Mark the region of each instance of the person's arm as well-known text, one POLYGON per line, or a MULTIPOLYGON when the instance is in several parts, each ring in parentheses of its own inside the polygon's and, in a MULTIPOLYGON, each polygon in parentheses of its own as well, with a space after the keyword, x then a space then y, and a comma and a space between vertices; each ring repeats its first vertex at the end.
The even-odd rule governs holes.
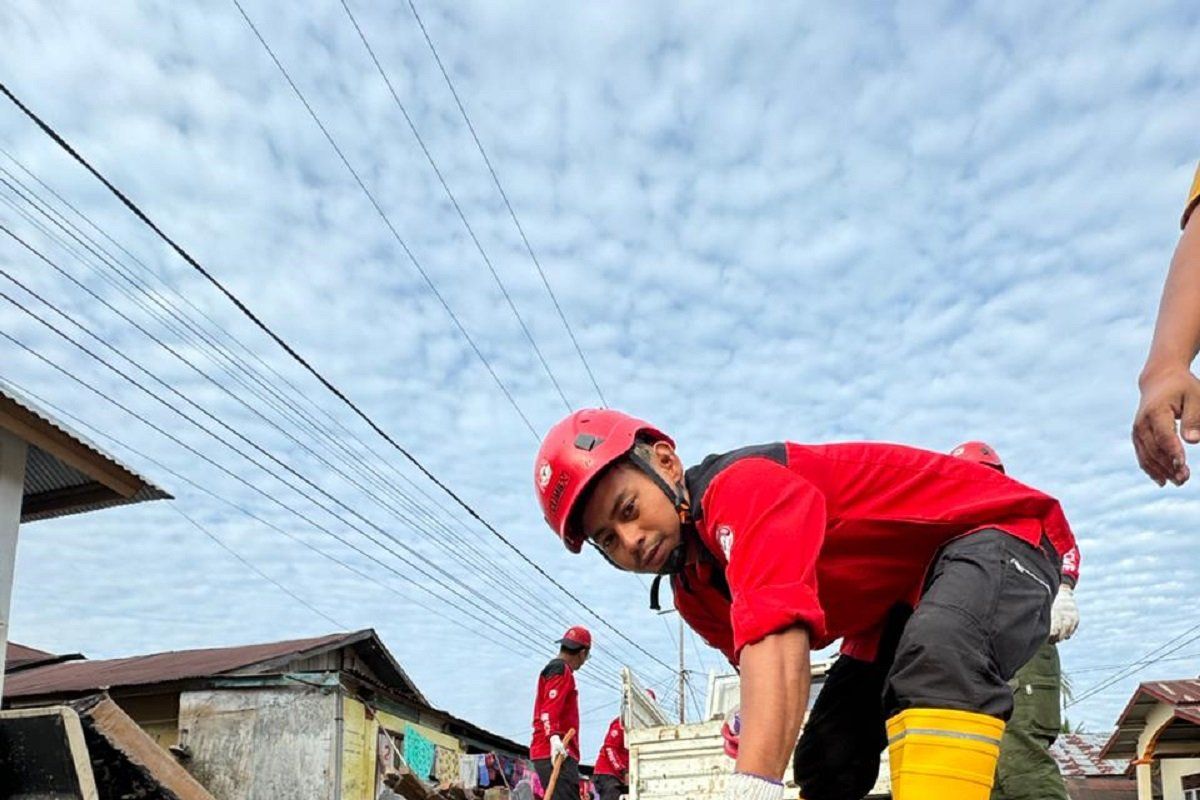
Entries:
POLYGON ((810 674, 809 649, 827 638, 824 613, 817 594, 816 563, 824 536, 826 517, 824 495, 811 483, 784 466, 765 459, 747 459, 728 468, 711 483, 703 501, 709 529, 715 532, 727 560, 726 574, 732 599, 731 616, 735 651, 741 674, 741 733, 737 758, 737 772, 760 780, 778 782, 786 768, 806 711, 810 674))
POLYGON ((785 773, 797 740, 807 706, 811 671, 808 631, 797 626, 768 636, 743 648, 741 655, 741 705, 742 727, 737 762, 737 772, 778 779, 785 773))
MULTIPOLYGON (((1190 476, 1183 445, 1176 427, 1176 420, 1181 422, 1183 440, 1191 444, 1200 443, 1200 384, 1189 368, 1200 348, 1200 221, 1200 215, 1186 213, 1183 234, 1176 249, 1165 283, 1150 351, 1138 381, 1141 395, 1133 426, 1132 436, 1140 467, 1161 486, 1168 480, 1181 486, 1190 476)), ((1200 199, 1200 174, 1199 170, 1188 203, 1189 213, 1200 199)))

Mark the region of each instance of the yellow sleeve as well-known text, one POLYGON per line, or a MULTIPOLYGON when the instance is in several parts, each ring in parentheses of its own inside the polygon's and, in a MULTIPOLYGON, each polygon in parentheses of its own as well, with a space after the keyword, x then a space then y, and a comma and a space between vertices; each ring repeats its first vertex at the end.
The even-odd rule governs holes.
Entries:
POLYGON ((1200 205, 1200 166, 1197 171, 1192 184, 1181 220, 1181 229, 1186 227, 1189 218, 1197 206, 1200 205))

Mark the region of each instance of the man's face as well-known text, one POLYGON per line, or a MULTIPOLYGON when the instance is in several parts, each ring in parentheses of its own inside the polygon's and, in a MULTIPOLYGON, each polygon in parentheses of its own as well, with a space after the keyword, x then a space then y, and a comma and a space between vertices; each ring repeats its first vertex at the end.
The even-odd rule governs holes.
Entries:
MULTIPOLYGON (((639 468, 630 464, 622 464, 610 470, 598 481, 583 510, 580 521, 584 532, 623 570, 642 573, 658 573, 680 540, 681 523, 671 499, 639 468)), ((655 448, 654 467, 670 485, 676 485, 682 477, 682 467, 670 446, 660 442, 655 448)))

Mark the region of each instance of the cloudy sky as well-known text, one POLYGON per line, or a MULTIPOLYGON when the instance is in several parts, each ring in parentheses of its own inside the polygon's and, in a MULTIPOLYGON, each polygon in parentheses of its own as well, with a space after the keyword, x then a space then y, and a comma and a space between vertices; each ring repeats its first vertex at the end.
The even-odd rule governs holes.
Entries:
MULTIPOLYGON (((607 400, 674 431, 686 458, 760 440, 888 439, 943 450, 969 437, 991 441, 1017 476, 1062 498, 1084 546, 1080 634, 1061 651, 1078 691, 1197 625, 1196 487, 1159 490, 1139 473, 1127 437, 1140 365, 1198 147, 1200 9, 1193 3, 934 3, 746 4, 417 3, 423 19, 607 400)), ((231 2, 10 2, 0 6, 0 80, 50 122, 255 311, 470 504, 660 664, 589 616, 463 514, 264 336, 5 101, 0 114, 1 221, 64 271, 60 273, 0 234, 2 268, 122 353, 119 357, 1 277, 2 290, 231 443, 227 447, 14 307, 0 302, 1 329, 211 459, 209 464, 8 341, 0 341, 0 373, 176 495, 177 501, 30 526, 22 532, 11 635, 29 645, 97 657, 281 639, 373 626, 434 703, 511 737, 525 739, 534 674, 568 621, 589 624, 599 644, 582 691, 587 757, 616 709, 615 664, 631 662, 648 683, 668 688, 677 649, 674 618, 652 618, 643 584, 587 555, 570 559, 544 528, 531 496, 530 467, 539 434, 567 409, 338 0, 242 4, 395 229, 390 230, 231 2), (23 167, 89 217, 66 216, 105 249, 87 252, 30 204, 49 193, 23 167), (292 475, 204 415, 206 411, 304 477, 292 475), (179 511, 291 594, 245 566, 179 511)), ((348 1, 407 112, 571 407, 597 404, 596 394, 407 4, 348 1)), ((1072 720, 1106 731, 1138 678, 1194 676, 1200 668, 1200 639, 1069 710, 1072 720)), ((705 671, 721 661, 688 639, 689 668, 705 671)))

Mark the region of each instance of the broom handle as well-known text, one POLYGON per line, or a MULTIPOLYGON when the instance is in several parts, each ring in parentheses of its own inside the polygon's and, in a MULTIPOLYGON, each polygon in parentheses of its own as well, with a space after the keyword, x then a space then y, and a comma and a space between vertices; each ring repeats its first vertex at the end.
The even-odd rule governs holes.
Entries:
MULTIPOLYGON (((564 757, 561 756, 555 759, 552 774, 546 790, 543 796, 548 800, 552 800, 555 788, 558 780, 564 757)), ((563 742, 564 748, 575 734, 575 729, 570 729, 564 737, 563 742)))

